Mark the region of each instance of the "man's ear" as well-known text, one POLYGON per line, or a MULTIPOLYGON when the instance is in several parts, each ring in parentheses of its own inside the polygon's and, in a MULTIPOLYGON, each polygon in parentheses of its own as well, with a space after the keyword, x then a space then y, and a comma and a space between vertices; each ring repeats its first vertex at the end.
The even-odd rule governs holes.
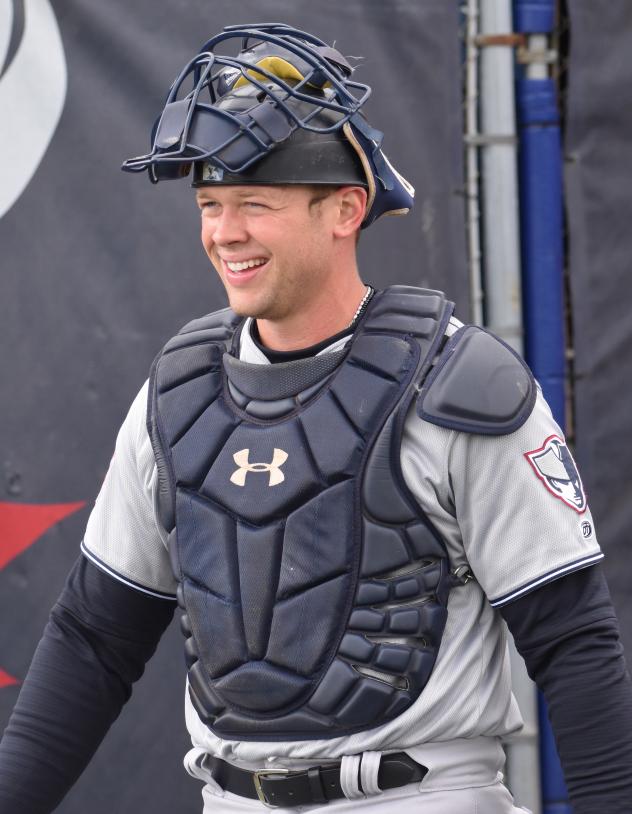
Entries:
POLYGON ((337 219, 334 228, 334 236, 341 238, 348 237, 356 232, 364 219, 367 201, 367 193, 364 188, 357 186, 346 186, 338 189, 335 194, 337 198, 337 219))

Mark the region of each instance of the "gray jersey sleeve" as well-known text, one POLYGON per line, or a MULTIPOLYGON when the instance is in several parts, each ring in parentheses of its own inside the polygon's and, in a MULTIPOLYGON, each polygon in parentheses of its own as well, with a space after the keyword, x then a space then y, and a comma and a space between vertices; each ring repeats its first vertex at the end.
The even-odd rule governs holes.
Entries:
POLYGON ((166 543, 166 535, 159 525, 154 504, 156 470, 153 453, 146 428, 147 381, 135 399, 117 437, 115 451, 108 472, 89 519, 82 547, 82 552, 98 566, 119 580, 139 590, 155 596, 174 599, 176 584, 171 568, 166 543))
POLYGON ((402 447, 402 463, 404 476, 414 495, 446 538, 453 565, 468 564, 493 607, 501 606, 552 580, 596 562, 602 558, 580 479, 562 433, 539 391, 531 417, 518 431, 506 436, 487 436, 458 432, 428 424, 411 413, 408 417, 402 447))

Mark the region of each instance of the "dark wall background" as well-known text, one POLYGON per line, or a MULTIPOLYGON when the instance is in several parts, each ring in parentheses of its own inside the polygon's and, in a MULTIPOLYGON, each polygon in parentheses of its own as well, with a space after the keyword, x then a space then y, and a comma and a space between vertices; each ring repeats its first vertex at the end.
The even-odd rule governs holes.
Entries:
POLYGON ((632 6, 625 0, 597 3, 587 0, 569 0, 570 28, 570 53, 566 118, 566 190, 570 280, 572 299, 576 451, 602 547, 606 553, 605 568, 620 621, 629 664, 632 660, 632 559, 630 555, 630 530, 632 526, 632 282, 632 191, 632 6))
MULTIPOLYGON (((459 6, 438 0, 322 0, 317 4, 279 0, 179 0, 94 3, 87 0, 55 0, 52 4, 60 29, 68 68, 68 91, 62 117, 51 143, 28 188, 0 221, 0 342, 2 357, 0 524, 0 730, 6 722, 50 608, 76 555, 86 521, 112 453, 116 432, 160 345, 187 320, 225 304, 222 290, 198 242, 198 218, 188 183, 149 184, 146 178, 120 173, 121 160, 147 150, 150 128, 174 76, 206 38, 227 24, 267 20, 288 22, 336 43, 345 54, 365 57, 356 74, 375 88, 367 110, 372 123, 386 132, 385 152, 417 188, 417 205, 410 216, 379 221, 362 238, 359 255, 365 279, 381 286, 397 282, 442 288, 459 303, 462 316, 468 311, 462 195, 459 6), (88 505, 56 523, 53 517, 17 540, 44 504, 72 504, 83 501, 88 505)), ((82 779, 58 809, 62 814, 199 810, 199 785, 186 776, 180 762, 188 743, 183 720, 184 667, 179 632, 172 626, 131 700, 82 779)), ((24 28, 14 36, 27 37, 35 9, 49 0, 12 0, 14 12, 24 14, 24 28)), ((25 95, 32 82, 46 82, 46 51, 23 79, 25 95)), ((16 156, 0 156, 0 174, 16 156)))

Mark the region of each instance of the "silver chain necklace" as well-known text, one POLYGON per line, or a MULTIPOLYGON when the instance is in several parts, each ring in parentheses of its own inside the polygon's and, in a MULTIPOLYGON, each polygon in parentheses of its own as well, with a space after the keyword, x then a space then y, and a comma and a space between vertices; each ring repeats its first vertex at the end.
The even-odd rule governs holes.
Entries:
POLYGON ((348 326, 348 328, 352 327, 361 314, 369 299, 373 292, 372 286, 368 285, 364 295, 351 321, 348 326))

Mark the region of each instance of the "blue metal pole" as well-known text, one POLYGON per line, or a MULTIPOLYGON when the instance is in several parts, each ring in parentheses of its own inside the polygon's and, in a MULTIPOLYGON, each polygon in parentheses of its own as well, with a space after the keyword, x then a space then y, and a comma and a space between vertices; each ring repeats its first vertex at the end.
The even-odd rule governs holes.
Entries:
POLYGON ((564 345, 562 181, 560 133, 555 84, 551 79, 520 79, 517 84, 517 95, 520 142, 519 160, 521 209, 521 232, 523 275, 523 298, 526 358, 541 386, 557 422, 563 427, 565 414, 564 386, 565 370, 564 345))
MULTIPOLYGON (((530 78, 526 75, 518 81, 516 91, 520 145, 519 160, 525 356, 541 386, 558 424, 565 427, 565 355, 563 288, 563 229, 562 156, 559 115, 555 83, 549 78, 530 78)), ((544 699, 540 697, 539 707, 541 776, 543 800, 543 814, 572 814, 564 779, 547 714, 544 699)), ((527 34, 550 34, 555 24, 555 0, 514 0, 514 29, 527 34)))
POLYGON ((555 0, 514 0, 514 29, 519 32, 526 33, 549 33, 553 31, 555 23, 555 0))

